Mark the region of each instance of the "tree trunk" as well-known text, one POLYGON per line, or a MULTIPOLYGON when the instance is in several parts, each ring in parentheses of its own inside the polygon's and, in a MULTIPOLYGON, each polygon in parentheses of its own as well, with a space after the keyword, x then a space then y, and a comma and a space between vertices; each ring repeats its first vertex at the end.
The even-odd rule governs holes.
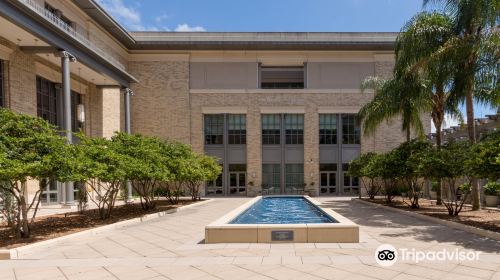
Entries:
POLYGON ((409 127, 406 131, 406 141, 409 142, 411 141, 411 132, 409 127))
MULTIPOLYGON (((467 78, 465 87, 466 99, 467 124, 469 140, 472 144, 476 143, 476 134, 474 117, 473 90, 473 81, 474 77, 470 75, 467 78)), ((472 206, 472 210, 481 210, 480 199, 480 195, 478 181, 476 178, 471 178, 471 192, 472 206)), ((470 64, 467 62, 465 72, 470 68, 470 64)))
POLYGON ((26 196, 27 192, 27 182, 22 180, 21 185, 20 201, 21 207, 21 237, 24 238, 29 238, 30 232, 29 228, 28 213, 27 200, 26 196))

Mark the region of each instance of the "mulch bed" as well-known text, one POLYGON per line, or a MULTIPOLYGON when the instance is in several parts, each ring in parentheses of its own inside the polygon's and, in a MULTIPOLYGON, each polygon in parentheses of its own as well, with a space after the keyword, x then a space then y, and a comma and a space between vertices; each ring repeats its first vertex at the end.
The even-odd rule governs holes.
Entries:
POLYGON ((177 204, 173 205, 165 200, 158 200, 155 209, 146 211, 141 208, 140 204, 135 203, 118 206, 115 206, 109 219, 101 220, 96 209, 88 210, 81 214, 77 212, 72 212, 47 216, 36 218, 31 227, 32 231, 31 237, 27 239, 22 239, 18 238, 13 234, 12 230, 5 225, 0 223, 0 248, 5 249, 10 249, 41 241, 55 238, 85 230, 143 216, 149 214, 160 212, 197 202, 199 201, 194 202, 190 200, 182 200, 177 204))
POLYGON ((380 204, 387 206, 430 216, 463 224, 495 232, 500 232, 500 211, 483 209, 478 211, 472 211, 471 208, 465 205, 458 216, 449 216, 446 207, 443 205, 436 205, 437 202, 426 199, 420 199, 419 201, 420 209, 410 209, 408 199, 405 200, 399 197, 394 199, 392 204, 387 204, 385 200, 377 198, 375 200, 363 199, 365 201, 380 204))

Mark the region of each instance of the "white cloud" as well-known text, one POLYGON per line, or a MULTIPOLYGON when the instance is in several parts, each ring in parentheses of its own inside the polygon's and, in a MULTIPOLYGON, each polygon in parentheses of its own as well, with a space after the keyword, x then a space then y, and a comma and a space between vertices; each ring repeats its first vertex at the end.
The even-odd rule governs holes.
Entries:
MULTIPOLYGON (((164 13, 153 18, 155 25, 147 25, 143 23, 141 13, 136 8, 141 5, 138 1, 133 5, 127 5, 121 0, 97 0, 98 3, 130 31, 171 31, 171 29, 162 22, 171 17, 168 14, 164 13)), ((194 26, 192 27, 185 23, 177 25, 174 31, 183 32, 196 32, 207 31, 202 26, 194 26)))
POLYGON ((180 24, 176 27, 175 31, 178 32, 205 32, 206 30, 204 27, 200 26, 189 26, 188 24, 184 23, 185 24, 180 24))
POLYGON ((156 23, 160 23, 165 20, 169 18, 169 16, 168 15, 164 13, 165 14, 163 14, 159 16, 155 17, 155 21, 156 23))

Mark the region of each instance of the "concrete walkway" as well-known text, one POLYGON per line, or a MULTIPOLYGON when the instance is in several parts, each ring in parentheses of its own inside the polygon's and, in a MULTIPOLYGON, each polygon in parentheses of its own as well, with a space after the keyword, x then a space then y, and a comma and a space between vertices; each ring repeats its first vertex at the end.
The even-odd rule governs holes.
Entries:
POLYGON ((0 279, 209 279, 418 279, 500 279, 500 246, 498 242, 382 209, 350 201, 327 198, 318 199, 361 226, 361 244, 203 244, 204 226, 248 200, 247 198, 218 198, 212 202, 140 224, 106 231, 90 237, 75 237, 49 247, 35 250, 21 260, 0 261, 0 279), (396 247, 428 251, 444 249, 481 251, 480 261, 424 262, 400 261, 391 267, 382 267, 375 263, 374 254, 376 248, 382 243, 389 243, 396 247))

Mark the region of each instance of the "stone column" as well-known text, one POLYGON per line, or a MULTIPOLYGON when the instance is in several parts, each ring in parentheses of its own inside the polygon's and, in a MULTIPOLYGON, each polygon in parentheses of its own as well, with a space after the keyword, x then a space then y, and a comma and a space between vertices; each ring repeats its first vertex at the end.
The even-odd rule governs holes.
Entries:
POLYGON ((319 115, 315 106, 307 106, 304 117, 304 183, 306 184, 305 189, 311 196, 315 196, 319 195, 319 115))
POLYGON ((255 196, 261 194, 262 188, 261 186, 262 182, 262 149, 261 122, 261 118, 260 109, 256 106, 249 106, 246 117, 247 141, 247 178, 248 183, 252 182, 253 186, 248 185, 248 190, 247 192, 248 196, 255 196))

